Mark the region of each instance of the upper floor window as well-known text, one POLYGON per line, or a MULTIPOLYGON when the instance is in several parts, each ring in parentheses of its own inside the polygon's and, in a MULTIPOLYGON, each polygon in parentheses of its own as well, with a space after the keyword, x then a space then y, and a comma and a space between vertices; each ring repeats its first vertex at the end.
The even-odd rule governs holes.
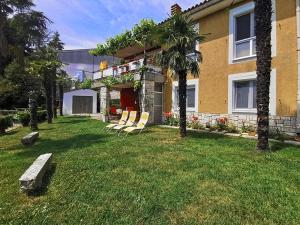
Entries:
POLYGON ((256 56, 256 46, 255 25, 255 19, 254 12, 249 12, 244 14, 235 16, 235 20, 234 49, 234 58, 236 59, 240 59, 248 57, 252 57, 256 56))

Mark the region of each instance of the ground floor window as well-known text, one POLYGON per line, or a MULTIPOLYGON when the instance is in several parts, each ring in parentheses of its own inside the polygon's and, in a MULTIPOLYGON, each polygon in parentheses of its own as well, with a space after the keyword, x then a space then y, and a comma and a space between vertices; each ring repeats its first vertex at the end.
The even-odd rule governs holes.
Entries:
MULTIPOLYGON (((248 73, 233 74, 229 75, 228 80, 228 114, 237 113, 253 113, 253 114, 257 113, 256 93, 257 91, 257 80, 256 82, 257 77, 256 72, 246 72, 248 73)), ((270 115, 276 115, 276 71, 274 68, 271 73, 270 94, 270 115)))
POLYGON ((234 82, 234 109, 256 109, 256 80, 251 80, 247 81, 238 81, 234 82))
MULTIPOLYGON (((196 112, 198 107, 198 79, 194 79, 196 80, 188 80, 187 82, 186 101, 186 107, 187 111, 196 112)), ((179 111, 179 93, 178 82, 173 82, 173 110, 177 111, 178 109, 179 111)))

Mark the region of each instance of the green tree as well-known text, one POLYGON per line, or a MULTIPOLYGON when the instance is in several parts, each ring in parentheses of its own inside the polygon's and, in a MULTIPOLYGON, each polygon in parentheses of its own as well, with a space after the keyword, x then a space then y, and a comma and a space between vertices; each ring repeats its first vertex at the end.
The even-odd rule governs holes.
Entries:
POLYGON ((65 71, 61 70, 60 71, 58 75, 58 81, 57 79, 58 84, 59 100, 59 104, 60 116, 63 116, 63 98, 64 90, 70 90, 72 83, 71 79, 65 71))
POLYGON ((157 38, 163 49, 157 56, 158 62, 163 66, 173 72, 174 75, 178 76, 179 82, 179 86, 180 130, 180 136, 185 138, 186 134, 186 100, 187 78, 188 71, 195 76, 199 76, 199 64, 202 60, 201 53, 195 49, 196 42, 200 42, 203 38, 194 29, 194 25, 190 17, 182 14, 177 14, 172 16, 169 20, 158 29, 157 38))
POLYGON ((37 97, 35 91, 31 91, 29 94, 29 103, 30 119, 30 127, 32 131, 38 130, 38 125, 37 110, 38 106, 37 105, 37 97))
POLYGON ((269 143, 268 139, 269 133, 269 107, 270 97, 269 99, 270 91, 270 79, 272 58, 271 53, 271 42, 272 20, 272 0, 255 0, 255 18, 256 26, 255 31, 256 35, 257 67, 257 125, 258 125, 257 129, 258 137, 257 150, 261 151, 265 151, 269 149, 269 143))
POLYGON ((46 41, 48 32, 47 25, 51 21, 46 18, 43 13, 33 10, 34 4, 29 0, 2 0, 0 3, 0 87, 6 87, 0 89, 0 108, 27 107, 28 103, 29 91, 34 89, 37 81, 35 78, 26 72, 26 65, 28 64, 31 55, 37 47, 41 45, 46 41))
POLYGON ((147 63, 147 53, 146 51, 147 45, 150 46, 152 44, 153 36, 156 26, 155 22, 152 20, 142 19, 139 24, 137 24, 133 27, 132 32, 133 40, 139 45, 143 48, 144 60, 143 64, 146 65, 147 63))
POLYGON ((53 81, 53 71, 56 71, 56 69, 61 67, 62 63, 58 60, 57 56, 57 52, 48 46, 44 46, 40 48, 39 48, 37 52, 35 54, 28 67, 28 72, 31 74, 36 75, 34 76, 39 77, 43 85, 44 89, 46 103, 47 117, 48 123, 52 123, 53 116, 52 101, 52 93, 53 87, 52 89, 53 81))
MULTIPOLYGON (((52 73, 53 78, 52 79, 53 82, 52 87, 52 105, 53 117, 56 118, 57 118, 57 74, 59 68, 54 68, 52 73)), ((60 40, 60 36, 58 32, 55 32, 53 36, 48 45, 49 49, 50 47, 56 55, 57 60, 59 60, 59 51, 63 50, 64 46, 64 43, 60 40)))

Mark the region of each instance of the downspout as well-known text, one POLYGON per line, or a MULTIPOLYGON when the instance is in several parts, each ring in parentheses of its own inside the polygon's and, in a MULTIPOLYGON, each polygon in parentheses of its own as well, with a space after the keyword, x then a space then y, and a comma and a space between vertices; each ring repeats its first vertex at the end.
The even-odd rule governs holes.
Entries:
POLYGON ((297 129, 297 133, 300 133, 300 0, 296 0, 296 9, 297 27, 297 62, 298 78, 298 82, 297 99, 297 123, 296 125, 297 129))

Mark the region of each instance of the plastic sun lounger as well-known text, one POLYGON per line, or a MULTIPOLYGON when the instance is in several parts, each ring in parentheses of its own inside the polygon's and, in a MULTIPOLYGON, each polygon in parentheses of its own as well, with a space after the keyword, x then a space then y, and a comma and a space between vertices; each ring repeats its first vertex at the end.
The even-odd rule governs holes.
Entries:
POLYGON ((122 114, 121 118, 118 123, 119 124, 110 124, 105 127, 108 131, 109 130, 115 127, 115 126, 122 125, 126 124, 126 122, 128 118, 129 112, 127 111, 123 111, 122 114))
POLYGON ((115 129, 113 130, 119 131, 126 127, 129 127, 134 125, 136 118, 136 116, 137 112, 135 111, 131 111, 128 119, 126 123, 127 124, 122 125, 118 125, 112 128, 115 129))
POLYGON ((137 124, 136 126, 133 126, 125 128, 123 131, 127 133, 127 136, 130 132, 131 133, 134 131, 138 131, 138 129, 140 134, 145 128, 147 123, 148 123, 149 117, 149 113, 147 112, 143 112, 141 116, 140 120, 137 124))

